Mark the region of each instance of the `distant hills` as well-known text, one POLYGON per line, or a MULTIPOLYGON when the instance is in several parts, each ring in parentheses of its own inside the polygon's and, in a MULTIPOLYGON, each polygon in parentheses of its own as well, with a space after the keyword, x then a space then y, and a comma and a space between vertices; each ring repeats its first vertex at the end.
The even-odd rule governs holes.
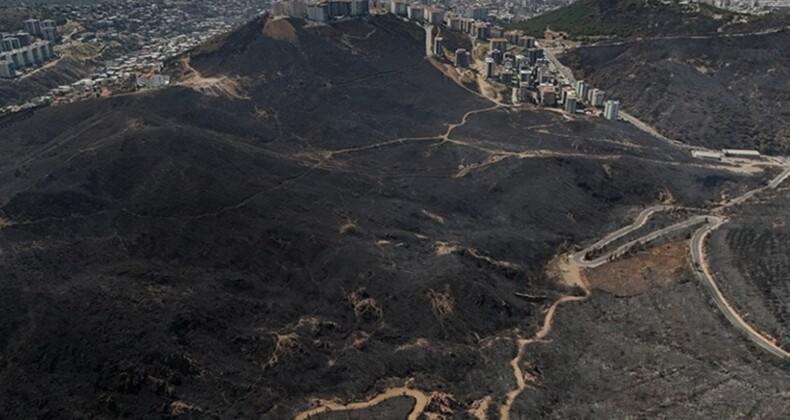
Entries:
POLYGON ((622 37, 695 34, 724 31, 753 24, 775 23, 778 16, 787 23, 787 15, 752 16, 721 9, 702 3, 688 4, 682 5, 673 1, 645 0, 582 0, 518 24, 513 27, 527 31, 534 36, 541 37, 546 29, 564 33, 573 38, 622 37))

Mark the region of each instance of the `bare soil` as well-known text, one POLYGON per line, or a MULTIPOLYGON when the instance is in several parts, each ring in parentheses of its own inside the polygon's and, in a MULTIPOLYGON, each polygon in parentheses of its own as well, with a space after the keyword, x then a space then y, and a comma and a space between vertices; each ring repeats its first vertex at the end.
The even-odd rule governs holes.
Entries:
POLYGON ((613 261, 596 268, 584 269, 584 274, 591 288, 609 293, 620 297, 638 295, 655 288, 664 288, 672 285, 678 278, 680 273, 689 268, 689 254, 688 241, 679 241, 645 250, 625 258, 613 261))

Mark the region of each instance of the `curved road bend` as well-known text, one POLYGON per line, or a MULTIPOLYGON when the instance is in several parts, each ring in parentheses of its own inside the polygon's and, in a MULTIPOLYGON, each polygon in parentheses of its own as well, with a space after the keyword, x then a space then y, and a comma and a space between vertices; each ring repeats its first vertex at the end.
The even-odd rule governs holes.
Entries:
POLYGON ((705 260, 704 247, 705 240, 708 234, 725 223, 725 220, 716 216, 709 216, 712 221, 696 231, 693 236, 691 242, 691 257, 695 264, 699 268, 695 268, 696 275, 700 278, 710 291, 715 303, 719 309, 734 326, 746 334, 749 339, 763 349, 785 360, 790 360, 790 353, 781 348, 777 343, 761 334, 745 321, 727 301, 721 292, 716 283, 705 260))
MULTIPOLYGON (((763 335, 746 322, 727 301, 718 287, 705 258, 704 243, 708 234, 726 222, 723 217, 711 214, 693 217, 685 221, 654 232, 649 233, 614 250, 594 260, 586 260, 585 256, 590 250, 604 246, 621 237, 641 227, 652 214, 660 210, 666 210, 666 206, 655 206, 643 210, 632 224, 613 232, 591 246, 571 255, 571 263, 581 267, 596 267, 606 263, 611 255, 619 256, 618 252, 639 241, 653 240, 672 231, 698 223, 703 220, 708 222, 695 231, 690 242, 691 259, 699 268, 694 270, 697 275, 711 292, 714 301, 719 309, 732 324, 746 335, 751 341, 772 354, 785 360, 790 360, 790 353, 783 349, 772 339, 763 335)), ((763 186, 749 191, 714 209, 719 210, 742 203, 757 194, 770 189, 775 189, 784 181, 790 177, 790 166, 763 186)))
MULTIPOLYGON (((717 216, 709 216, 713 221, 698 229, 692 237, 690 249, 692 261, 700 268, 695 270, 697 275, 706 285, 710 291, 718 308, 734 326, 744 332, 751 341, 767 351, 785 360, 790 360, 790 352, 783 349, 773 340, 763 335, 748 324, 727 301, 718 287, 705 258, 705 240, 709 233, 724 224, 726 220, 717 216)), ((790 166, 781 173, 771 180, 766 186, 752 190, 732 200, 719 208, 725 208, 744 202, 758 193, 771 189, 775 189, 790 176, 790 166)))
POLYGON ((652 206, 645 209, 638 215, 634 222, 606 235, 606 236, 593 244, 576 253, 571 256, 572 261, 577 265, 584 266, 586 260, 585 255, 594 249, 601 248, 618 239, 642 227, 653 214, 659 211, 664 211, 672 209, 674 206, 666 206, 660 205, 658 206, 652 206))
POLYGON ((699 215, 701 216, 694 216, 684 221, 653 231, 638 238, 628 242, 609 252, 592 260, 585 260, 586 250, 575 254, 572 257, 575 264, 587 268, 594 268, 602 265, 609 261, 609 258, 618 258, 635 246, 653 241, 676 231, 682 230, 695 225, 706 222, 710 216, 699 215))
POLYGON ((298 413, 293 420, 309 420, 322 413, 351 411, 370 408, 392 398, 403 397, 409 397, 415 400, 415 404, 412 408, 408 415, 407 420, 418 420, 427 406, 429 399, 428 395, 418 390, 405 387, 400 387, 390 388, 370 399, 362 402, 355 402, 344 404, 334 401, 322 401, 320 406, 298 413))

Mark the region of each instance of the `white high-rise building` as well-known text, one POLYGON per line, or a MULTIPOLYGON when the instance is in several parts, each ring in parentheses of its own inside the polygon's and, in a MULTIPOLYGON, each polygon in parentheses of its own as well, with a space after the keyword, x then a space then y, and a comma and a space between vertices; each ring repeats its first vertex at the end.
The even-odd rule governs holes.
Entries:
POLYGON ((279 2, 279 1, 271 4, 271 12, 273 16, 284 16, 287 14, 286 11, 286 7, 284 2, 279 2))
POLYGON ((13 78, 15 74, 15 67, 13 62, 8 58, 4 57, 0 57, 0 77, 5 78, 13 78))
POLYGON ((287 13, 291 16, 301 18, 307 17, 307 5, 304 1, 300 0, 291 0, 286 8, 287 13))
POLYGON ((444 12, 441 8, 429 7, 424 10, 424 17, 427 22, 434 25, 441 25, 444 20, 444 12))
POLYGON ((580 80, 576 82, 576 86, 577 100, 585 100, 587 99, 589 94, 588 89, 589 91, 589 87, 584 81, 580 80))
POLYGON ((529 83, 523 82, 522 81, 519 85, 518 92, 518 97, 519 101, 524 102, 528 101, 531 97, 529 87, 529 83))
POLYGON ((567 113, 574 114, 576 113, 577 106, 577 102, 576 98, 575 93, 569 93, 566 97, 564 103, 564 108, 567 113))
POLYGON ((24 27, 27 32, 33 35, 41 35, 42 31, 41 30, 41 22, 37 19, 29 19, 25 21, 24 22, 24 27))
POLYGON ((406 16, 408 12, 408 6, 406 2, 394 0, 391 0, 390 5, 390 13, 401 16, 406 16))
POLYGON ((491 57, 487 57, 485 60, 485 77, 490 79, 496 76, 495 71, 495 60, 491 57))
POLYGON ((408 5, 407 8, 407 15, 409 20, 418 21, 423 21, 425 18, 425 10, 423 6, 417 5, 408 5))
POLYGON ((604 115, 605 118, 611 121, 617 121, 619 112, 620 102, 616 100, 609 100, 605 102, 604 115))
POLYGON ((603 106, 604 102, 605 92, 596 88, 589 92, 589 101, 592 106, 599 107, 603 106))
POLYGON ((462 68, 469 68, 470 62, 470 55, 468 51, 464 49, 456 49, 455 67, 462 68))
POLYGON ((441 37, 436 37, 434 40, 433 50, 433 54, 438 57, 442 57, 443 55, 443 38, 441 37))
POLYGON ((329 11, 329 6, 325 2, 320 4, 307 4, 307 13, 308 19, 316 21, 326 21, 330 18, 329 11))
POLYGON ((356 16, 367 15, 369 14, 370 0, 351 0, 351 4, 350 6, 351 12, 351 16, 356 16))

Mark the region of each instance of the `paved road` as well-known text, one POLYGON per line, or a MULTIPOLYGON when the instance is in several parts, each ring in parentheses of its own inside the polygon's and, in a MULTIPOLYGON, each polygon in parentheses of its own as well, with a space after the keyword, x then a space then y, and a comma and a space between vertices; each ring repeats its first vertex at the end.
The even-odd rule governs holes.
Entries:
POLYGON ((574 263, 580 266, 588 266, 585 259, 586 254, 596 249, 599 249, 616 240, 642 227, 653 214, 659 211, 664 211, 674 208, 671 206, 654 206, 647 208, 640 213, 632 224, 623 227, 615 231, 610 233, 592 245, 572 255, 571 257, 574 263))
POLYGON ((637 245, 648 243, 677 231, 680 231, 696 225, 707 222, 709 216, 694 216, 686 220, 657 230, 656 230, 624 244, 614 250, 607 253, 592 260, 588 260, 583 257, 586 255, 587 250, 573 255, 574 263, 580 266, 588 268, 594 268, 603 265, 611 259, 615 259, 625 254, 637 245))
POLYGON ((790 177, 790 167, 788 167, 780 174, 771 181, 769 183, 765 189, 775 189, 785 180, 789 177, 790 177))
POLYGON ((574 76, 572 71, 567 67, 562 64, 548 49, 544 49, 544 55, 563 76, 567 81, 575 86, 576 80, 574 76))
MULTIPOLYGON (((705 224, 695 231, 690 241, 690 254, 695 266, 695 273, 711 292, 714 301, 719 309, 732 324, 741 331, 752 341, 760 347, 780 358, 790 361, 790 354, 771 338, 762 334, 746 322, 729 303, 723 295, 718 287, 705 258, 704 248, 705 240, 709 233, 724 224, 727 220, 722 217, 712 214, 692 217, 684 221, 649 233, 627 243, 593 260, 588 260, 584 257, 587 253, 600 248, 643 226, 655 212, 670 210, 671 206, 655 206, 643 210, 637 217, 633 223, 609 234, 594 244, 576 253, 571 255, 571 262, 579 267, 594 268, 609 262, 609 258, 617 258, 637 244, 652 241, 675 231, 701 223, 705 224)), ((790 167, 788 167, 764 186, 751 190, 736 198, 714 209, 716 211, 741 203, 764 191, 777 188, 781 183, 790 177, 790 167)))
POLYGON ((790 176, 790 166, 774 178, 766 185, 762 187, 751 190, 738 197, 734 198, 715 209, 716 211, 740 204, 750 199, 757 194, 771 189, 775 189, 785 180, 790 176))
POLYGON ((677 140, 671 139, 661 134, 656 130, 654 128, 626 112, 621 110, 618 114, 624 120, 630 123, 640 129, 660 139, 670 143, 676 146, 686 148, 691 148, 698 149, 698 147, 694 147, 683 143, 677 140))
POLYGON ((710 222, 695 232, 691 240, 691 257, 694 263, 696 274, 709 289, 716 305, 729 321, 733 325, 746 334, 749 339, 763 349, 785 360, 790 360, 790 354, 772 340, 764 336, 747 323, 728 302, 723 295, 717 285, 705 259, 704 250, 704 246, 705 240, 708 234, 725 223, 724 219, 714 216, 710 216, 710 222))
MULTIPOLYGON (((720 217, 710 215, 710 222, 695 232, 691 241, 691 257, 696 267, 696 274, 710 290, 717 306, 732 324, 746 334, 749 339, 762 348, 785 360, 790 360, 790 354, 772 340, 758 332, 745 321, 727 301, 719 289, 707 263, 704 252, 705 240, 710 232, 723 225, 726 221, 720 217)), ((757 194, 770 189, 775 189, 790 176, 790 166, 763 187, 751 190, 719 207, 719 209, 728 207, 742 203, 757 194)))

